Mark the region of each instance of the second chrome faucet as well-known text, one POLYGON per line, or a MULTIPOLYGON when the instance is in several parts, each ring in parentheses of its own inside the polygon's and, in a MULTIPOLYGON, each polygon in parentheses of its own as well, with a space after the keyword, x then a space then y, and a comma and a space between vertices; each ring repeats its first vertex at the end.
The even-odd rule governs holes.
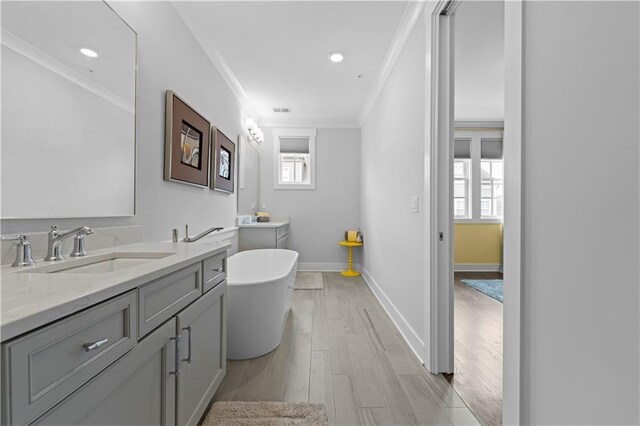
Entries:
POLYGON ((189 234, 189 230, 188 225, 185 225, 185 238, 183 238, 184 243, 185 242, 194 242, 213 232, 222 230, 225 228, 219 227, 213 227, 206 230, 199 234, 194 237, 190 237, 189 234))
POLYGON ((61 234, 58 229, 57 225, 53 225, 48 234, 48 248, 47 255, 44 260, 47 261, 57 261, 64 260, 64 257, 62 253, 62 242, 69 237, 75 235, 74 240, 74 246, 70 256, 73 257, 77 257, 86 256, 87 254, 85 247, 85 236, 95 233, 91 228, 84 226, 61 234))

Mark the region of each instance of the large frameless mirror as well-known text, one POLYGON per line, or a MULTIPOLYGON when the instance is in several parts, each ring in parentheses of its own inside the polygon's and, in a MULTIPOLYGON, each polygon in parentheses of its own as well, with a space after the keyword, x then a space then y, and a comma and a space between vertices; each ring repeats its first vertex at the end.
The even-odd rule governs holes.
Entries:
POLYGON ((53 218, 129 216, 134 214, 135 191, 136 34, 105 2, 87 1, 2 1, 1 6, 2 131, 1 136, 2 218, 53 218))

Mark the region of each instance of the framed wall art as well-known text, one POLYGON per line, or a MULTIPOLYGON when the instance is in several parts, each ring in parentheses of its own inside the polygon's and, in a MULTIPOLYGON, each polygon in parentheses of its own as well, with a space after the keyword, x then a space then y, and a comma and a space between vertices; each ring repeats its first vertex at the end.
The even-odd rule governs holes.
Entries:
POLYGON ((234 143, 216 127, 212 127, 212 141, 213 151, 211 155, 212 159, 212 175, 210 181, 212 189, 229 193, 234 193, 235 175, 235 152, 236 148, 234 143))
POLYGON ((172 90, 166 90, 165 148, 164 181, 178 182, 203 187, 209 187, 210 151, 210 122, 179 97, 172 90))

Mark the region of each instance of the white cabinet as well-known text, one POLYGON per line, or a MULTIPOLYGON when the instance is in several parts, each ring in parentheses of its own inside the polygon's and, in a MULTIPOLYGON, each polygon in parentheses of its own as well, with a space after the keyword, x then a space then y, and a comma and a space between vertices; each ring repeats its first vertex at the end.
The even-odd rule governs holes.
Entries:
POLYGON ((239 251, 258 249, 280 248, 284 249, 288 249, 288 244, 289 224, 276 227, 262 226, 241 227, 239 230, 239 251))

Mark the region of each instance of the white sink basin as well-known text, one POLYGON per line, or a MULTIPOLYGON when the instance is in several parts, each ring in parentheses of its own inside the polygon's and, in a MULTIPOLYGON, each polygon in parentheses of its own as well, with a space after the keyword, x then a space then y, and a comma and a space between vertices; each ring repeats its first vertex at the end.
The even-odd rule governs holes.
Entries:
POLYGON ((20 271, 27 273, 76 273, 80 274, 91 273, 109 273, 132 267, 141 265, 155 260, 164 258, 173 254, 172 252, 114 252, 100 255, 77 259, 69 259, 55 263, 38 266, 20 271))

